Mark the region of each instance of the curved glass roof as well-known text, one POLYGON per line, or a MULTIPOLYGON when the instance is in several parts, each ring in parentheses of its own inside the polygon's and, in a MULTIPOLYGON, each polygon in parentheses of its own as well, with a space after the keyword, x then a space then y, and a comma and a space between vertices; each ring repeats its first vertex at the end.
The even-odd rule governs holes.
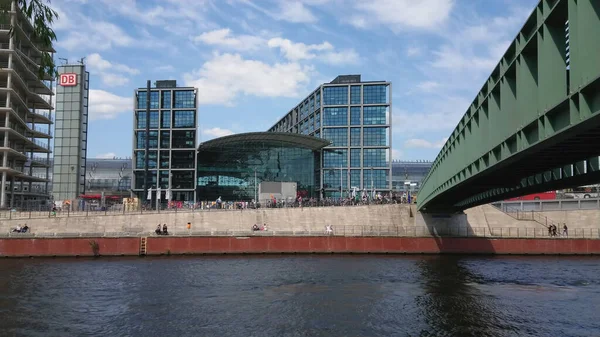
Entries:
POLYGON ((214 139, 204 142, 199 145, 198 150, 207 150, 214 147, 219 147, 241 143, 254 142, 271 142, 284 143, 296 147, 305 148, 313 150, 319 150, 330 144, 330 141, 316 137, 292 133, 270 132, 252 132, 250 133, 243 133, 226 136, 214 139))

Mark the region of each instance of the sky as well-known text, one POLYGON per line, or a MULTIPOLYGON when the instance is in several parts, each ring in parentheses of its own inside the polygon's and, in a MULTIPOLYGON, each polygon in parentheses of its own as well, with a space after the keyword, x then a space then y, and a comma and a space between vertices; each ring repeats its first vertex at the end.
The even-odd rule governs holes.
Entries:
POLYGON ((241 132, 265 131, 318 86, 331 81, 339 74, 361 74, 364 81, 383 80, 392 82, 392 156, 394 160, 433 160, 451 132, 489 76, 537 3, 537 0, 289 0, 52 0, 51 5, 60 16, 53 26, 57 35, 55 59, 66 58, 73 63, 84 57, 90 76, 88 158, 130 157, 132 152, 133 97, 135 88, 145 87, 147 80, 175 79, 180 86, 193 86, 199 89, 199 141, 241 132))

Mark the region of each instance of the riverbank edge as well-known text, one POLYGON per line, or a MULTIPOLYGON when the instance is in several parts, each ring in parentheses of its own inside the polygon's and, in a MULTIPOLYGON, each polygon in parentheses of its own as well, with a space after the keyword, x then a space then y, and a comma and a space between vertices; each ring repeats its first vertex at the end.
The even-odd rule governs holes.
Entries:
POLYGON ((60 257, 166 255, 273 254, 452 254, 523 255, 600 255, 600 239, 511 238, 455 237, 371 237, 307 236, 300 237, 282 236, 265 237, 170 236, 166 237, 108 237, 66 238, 0 238, 0 257, 60 257))

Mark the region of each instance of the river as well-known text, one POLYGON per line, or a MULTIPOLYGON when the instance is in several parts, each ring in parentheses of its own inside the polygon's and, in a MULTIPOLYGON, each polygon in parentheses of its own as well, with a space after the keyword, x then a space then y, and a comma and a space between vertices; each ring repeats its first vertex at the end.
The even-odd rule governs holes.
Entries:
POLYGON ((266 255, 258 256, 162 257, 150 258, 48 259, 0 259, 0 336, 326 336, 600 336, 600 322, 597 309, 600 304, 600 257, 522 257, 395 255, 266 255))

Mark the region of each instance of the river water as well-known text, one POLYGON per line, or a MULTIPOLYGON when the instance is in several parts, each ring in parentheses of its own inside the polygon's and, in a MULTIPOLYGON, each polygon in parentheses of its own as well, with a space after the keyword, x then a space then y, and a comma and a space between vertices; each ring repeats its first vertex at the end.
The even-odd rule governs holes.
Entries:
POLYGON ((240 256, 72 259, 0 259, 0 336, 401 336, 600 336, 600 257, 518 257, 349 255, 285 255, 281 256, 240 256))

